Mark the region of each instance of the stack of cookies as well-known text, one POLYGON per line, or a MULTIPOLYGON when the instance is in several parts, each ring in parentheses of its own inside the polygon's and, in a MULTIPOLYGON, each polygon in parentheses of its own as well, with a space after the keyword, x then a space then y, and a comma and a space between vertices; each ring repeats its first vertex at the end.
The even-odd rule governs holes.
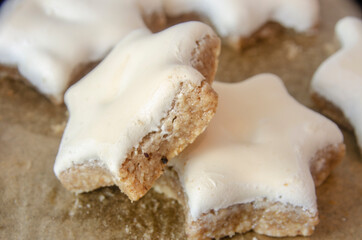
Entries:
MULTIPOLYGON (((29 83, 56 104, 65 103, 70 114, 54 165, 54 172, 66 189, 76 193, 88 192, 103 187, 115 185, 133 201, 137 201, 152 188, 179 202, 183 207, 185 214, 185 231, 188 239, 214 239, 250 231, 271 236, 310 236, 319 222, 315 187, 320 185, 343 158, 345 150, 342 133, 334 122, 302 105, 290 96, 281 79, 276 75, 264 73, 238 83, 225 83, 214 81, 218 63, 221 41, 238 51, 274 34, 276 29, 282 26, 293 29, 301 34, 315 34, 319 17, 318 0, 228 1, 162 0, 108 0, 104 1, 8 0, 2 7, 0 15, 0 74, 29 83), (194 12, 211 25, 195 21, 182 23, 166 28, 169 17, 177 17, 194 12), (150 30, 163 29, 156 32, 150 30)), ((362 149, 362 109, 358 102, 362 101, 362 73, 358 65, 362 55, 362 20, 349 17, 338 22, 336 31, 343 48, 318 68, 312 82, 312 96, 320 110, 337 123, 354 130, 362 149)))

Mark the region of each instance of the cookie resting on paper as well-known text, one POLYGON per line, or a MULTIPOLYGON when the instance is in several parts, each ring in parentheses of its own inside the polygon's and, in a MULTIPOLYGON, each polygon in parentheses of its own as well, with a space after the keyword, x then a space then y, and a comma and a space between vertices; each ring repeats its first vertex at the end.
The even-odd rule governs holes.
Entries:
POLYGON ((63 102, 63 94, 70 84, 78 80, 82 74, 88 71, 110 51, 125 35, 138 28, 146 28, 143 18, 149 19, 154 18, 156 24, 158 15, 163 15, 158 11, 161 7, 156 5, 157 1, 151 6, 145 0, 105 0, 101 1, 93 0, 8 0, 2 5, 0 13, 0 75, 22 80, 36 88, 41 93, 50 98, 53 102, 58 104, 63 102), (142 13, 141 9, 144 4, 149 9, 142 13))
POLYGON ((291 97, 279 78, 270 74, 261 74, 240 83, 214 83, 214 89, 219 95, 219 103, 217 112, 204 133, 178 156, 170 161, 170 166, 157 182, 154 189, 178 200, 183 205, 186 217, 185 226, 188 239, 206 239, 219 238, 253 230, 257 233, 280 237, 282 236, 311 235, 319 221, 315 190, 315 185, 320 185, 344 155, 343 135, 336 125, 325 117, 306 108, 291 97))
POLYGON ((190 13, 197 13, 207 18, 213 24, 217 31, 228 44, 237 49, 241 48, 250 44, 259 38, 264 38, 272 34, 274 27, 271 25, 264 25, 270 22, 276 22, 287 28, 291 28, 299 32, 308 32, 314 29, 318 25, 319 19, 319 4, 318 0, 225 0, 221 1, 215 0, 163 0, 164 9, 165 13, 169 16, 175 17, 190 13))
POLYGON ((338 21, 335 29, 337 36, 341 43, 341 49, 334 54, 321 64, 313 77, 311 85, 312 91, 312 97, 317 107, 321 112, 347 129, 354 130, 361 153, 362 151, 362 62, 362 20, 354 17, 346 17, 338 21))
POLYGON ((71 191, 78 192, 90 191, 103 186, 116 185, 132 200, 137 200, 149 190, 154 182, 161 174, 169 159, 173 158, 202 133, 215 113, 217 102, 217 95, 211 87, 217 66, 217 59, 220 48, 220 41, 211 28, 201 22, 189 22, 174 26, 154 35, 147 29, 136 30, 124 38, 96 68, 68 90, 64 96, 70 115, 60 146, 54 168, 56 174, 64 186, 71 191))

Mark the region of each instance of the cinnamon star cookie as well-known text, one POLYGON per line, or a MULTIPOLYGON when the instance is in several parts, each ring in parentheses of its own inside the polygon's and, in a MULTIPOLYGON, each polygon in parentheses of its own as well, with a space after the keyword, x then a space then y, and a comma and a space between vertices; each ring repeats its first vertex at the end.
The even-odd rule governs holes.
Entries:
POLYGON ((215 112, 217 104, 217 95, 211 87, 216 70, 220 45, 220 41, 211 28, 201 22, 189 22, 175 26, 154 35, 147 29, 136 30, 124 38, 96 68, 68 90, 64 96, 70 115, 60 146, 54 168, 55 173, 65 187, 73 192, 85 192, 104 186, 117 185, 132 200, 137 200, 149 190, 154 182, 161 174, 168 161, 179 153, 205 129, 215 112))
POLYGON ((290 96, 279 78, 270 74, 261 74, 240 83, 214 83, 214 88, 220 96, 218 110, 206 131, 177 157, 171 160, 170 167, 158 181, 155 189, 179 201, 184 207, 186 218, 185 228, 188 239, 216 239, 252 230, 258 233, 279 237, 284 236, 311 235, 319 221, 318 214, 315 187, 321 184, 344 155, 343 134, 333 122, 301 105, 290 96))

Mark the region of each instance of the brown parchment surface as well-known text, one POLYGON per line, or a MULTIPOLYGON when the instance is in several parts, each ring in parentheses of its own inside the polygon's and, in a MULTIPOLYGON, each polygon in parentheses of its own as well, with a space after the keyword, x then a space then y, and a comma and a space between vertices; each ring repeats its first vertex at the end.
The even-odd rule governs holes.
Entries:
MULTIPOLYGON (((184 239, 183 223, 184 219, 181 207, 174 201, 168 199, 152 190, 140 201, 132 203, 115 187, 105 188, 86 194, 75 195, 65 190, 53 174, 53 165, 62 133, 67 118, 65 106, 53 106, 49 101, 24 84, 10 79, 1 78, 0 83, 0 239, 184 239)), ((349 0, 322 0, 322 16, 319 33, 315 35, 299 35, 287 30, 275 37, 238 53, 223 46, 217 80, 232 82, 241 81, 258 73, 267 72, 274 73, 282 77, 290 93, 299 101, 307 106, 312 106, 309 94, 309 83, 313 73, 321 62, 338 49, 338 44, 334 36, 334 26, 337 20, 348 15, 361 16, 361 10, 349 0)), ((362 158, 358 151, 353 133, 344 131, 347 153, 345 159, 333 172, 324 184, 317 189, 318 205, 320 217, 320 223, 311 237, 305 238, 300 237, 287 239, 362 239, 362 158)), ((236 235, 233 239, 255 239, 263 240, 271 238, 250 232, 242 235, 236 235)))

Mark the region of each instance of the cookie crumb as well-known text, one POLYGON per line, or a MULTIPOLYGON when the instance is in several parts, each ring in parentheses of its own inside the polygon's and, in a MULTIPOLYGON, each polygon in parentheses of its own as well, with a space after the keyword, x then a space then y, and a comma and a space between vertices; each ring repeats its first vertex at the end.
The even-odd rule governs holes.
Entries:
POLYGON ((76 199, 71 210, 70 210, 68 214, 71 218, 72 217, 76 214, 77 209, 79 209, 83 207, 78 198, 76 198, 76 199))
POLYGON ((286 46, 287 55, 287 59, 292 60, 294 60, 301 52, 301 48, 296 44, 292 42, 287 42, 285 46, 286 46))
POLYGON ((114 197, 114 195, 111 191, 110 193, 110 190, 106 189, 108 190, 104 192, 105 195, 109 197, 114 197))
POLYGON ((104 195, 100 195, 99 197, 99 201, 102 202, 104 201, 105 197, 104 195))

